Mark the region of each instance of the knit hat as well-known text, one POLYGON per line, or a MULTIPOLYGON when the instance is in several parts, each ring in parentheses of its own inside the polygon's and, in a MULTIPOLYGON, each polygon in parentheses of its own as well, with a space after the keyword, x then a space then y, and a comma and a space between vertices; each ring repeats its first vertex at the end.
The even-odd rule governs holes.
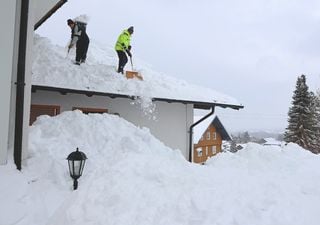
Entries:
POLYGON ((72 19, 68 19, 67 22, 68 25, 73 24, 74 24, 74 21, 72 19))
POLYGON ((134 31, 134 28, 135 27, 131 26, 128 28, 128 31, 131 35, 134 31))

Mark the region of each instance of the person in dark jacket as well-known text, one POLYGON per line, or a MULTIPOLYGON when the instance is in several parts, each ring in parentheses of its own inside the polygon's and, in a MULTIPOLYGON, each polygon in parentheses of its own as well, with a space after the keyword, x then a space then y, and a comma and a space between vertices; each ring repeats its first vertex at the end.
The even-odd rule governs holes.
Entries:
POLYGON ((76 54, 75 63, 76 65, 80 65, 80 63, 84 63, 86 60, 89 43, 89 38, 87 34, 85 29, 76 22, 70 19, 68 19, 67 22, 68 25, 71 29, 71 41, 68 47, 68 51, 74 46, 76 46, 76 54))
POLYGON ((115 46, 115 49, 117 53, 119 60, 118 68, 117 72, 123 74, 124 72, 124 68, 128 60, 127 55, 127 53, 130 58, 132 57, 131 51, 130 53, 131 48, 130 41, 131 35, 133 34, 134 30, 133 26, 130 27, 122 32, 119 36, 115 46))

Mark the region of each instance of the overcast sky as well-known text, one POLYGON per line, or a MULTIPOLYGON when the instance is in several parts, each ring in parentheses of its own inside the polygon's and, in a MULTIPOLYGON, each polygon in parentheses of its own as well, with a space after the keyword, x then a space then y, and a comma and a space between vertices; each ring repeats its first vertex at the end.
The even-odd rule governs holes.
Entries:
POLYGON ((313 91, 320 89, 320 1, 312 0, 301 1, 293 0, 226 0, 222 1, 210 0, 98 0, 70 0, 41 26, 36 32, 51 39, 55 43, 65 46, 70 38, 70 30, 65 23, 68 18, 74 18, 82 14, 88 15, 90 19, 88 24, 87 31, 90 38, 109 46, 113 46, 120 32, 132 25, 136 28, 132 39, 133 57, 137 57, 151 64, 153 69, 184 80, 222 92, 238 99, 246 107, 239 111, 225 109, 217 110, 218 115, 229 131, 244 130, 284 130, 287 125, 287 113, 290 106, 297 77, 302 74, 306 74, 308 87, 313 91))

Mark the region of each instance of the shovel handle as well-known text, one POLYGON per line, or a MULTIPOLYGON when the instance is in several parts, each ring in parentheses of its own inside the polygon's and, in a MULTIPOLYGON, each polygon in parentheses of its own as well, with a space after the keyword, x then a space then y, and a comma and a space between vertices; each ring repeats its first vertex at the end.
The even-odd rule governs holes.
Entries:
POLYGON ((132 69, 133 71, 133 66, 132 57, 130 57, 130 60, 132 69))

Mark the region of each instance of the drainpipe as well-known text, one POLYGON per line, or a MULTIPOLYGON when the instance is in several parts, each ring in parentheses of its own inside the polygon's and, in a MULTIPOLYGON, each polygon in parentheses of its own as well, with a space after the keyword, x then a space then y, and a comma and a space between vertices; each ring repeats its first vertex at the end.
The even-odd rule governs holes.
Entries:
POLYGON ((14 161, 18 170, 21 170, 22 152, 23 125, 24 109, 24 98, 25 80, 26 54, 27 40, 28 22, 29 0, 22 0, 21 3, 20 29, 19 36, 19 48, 17 70, 16 92, 16 101, 15 122, 15 126, 14 149, 14 161))
POLYGON ((192 162, 192 155, 193 143, 192 138, 193 140, 193 127, 194 127, 212 115, 213 115, 215 108, 216 107, 212 106, 211 111, 210 113, 205 116, 195 123, 190 126, 189 133, 189 162, 192 162))

